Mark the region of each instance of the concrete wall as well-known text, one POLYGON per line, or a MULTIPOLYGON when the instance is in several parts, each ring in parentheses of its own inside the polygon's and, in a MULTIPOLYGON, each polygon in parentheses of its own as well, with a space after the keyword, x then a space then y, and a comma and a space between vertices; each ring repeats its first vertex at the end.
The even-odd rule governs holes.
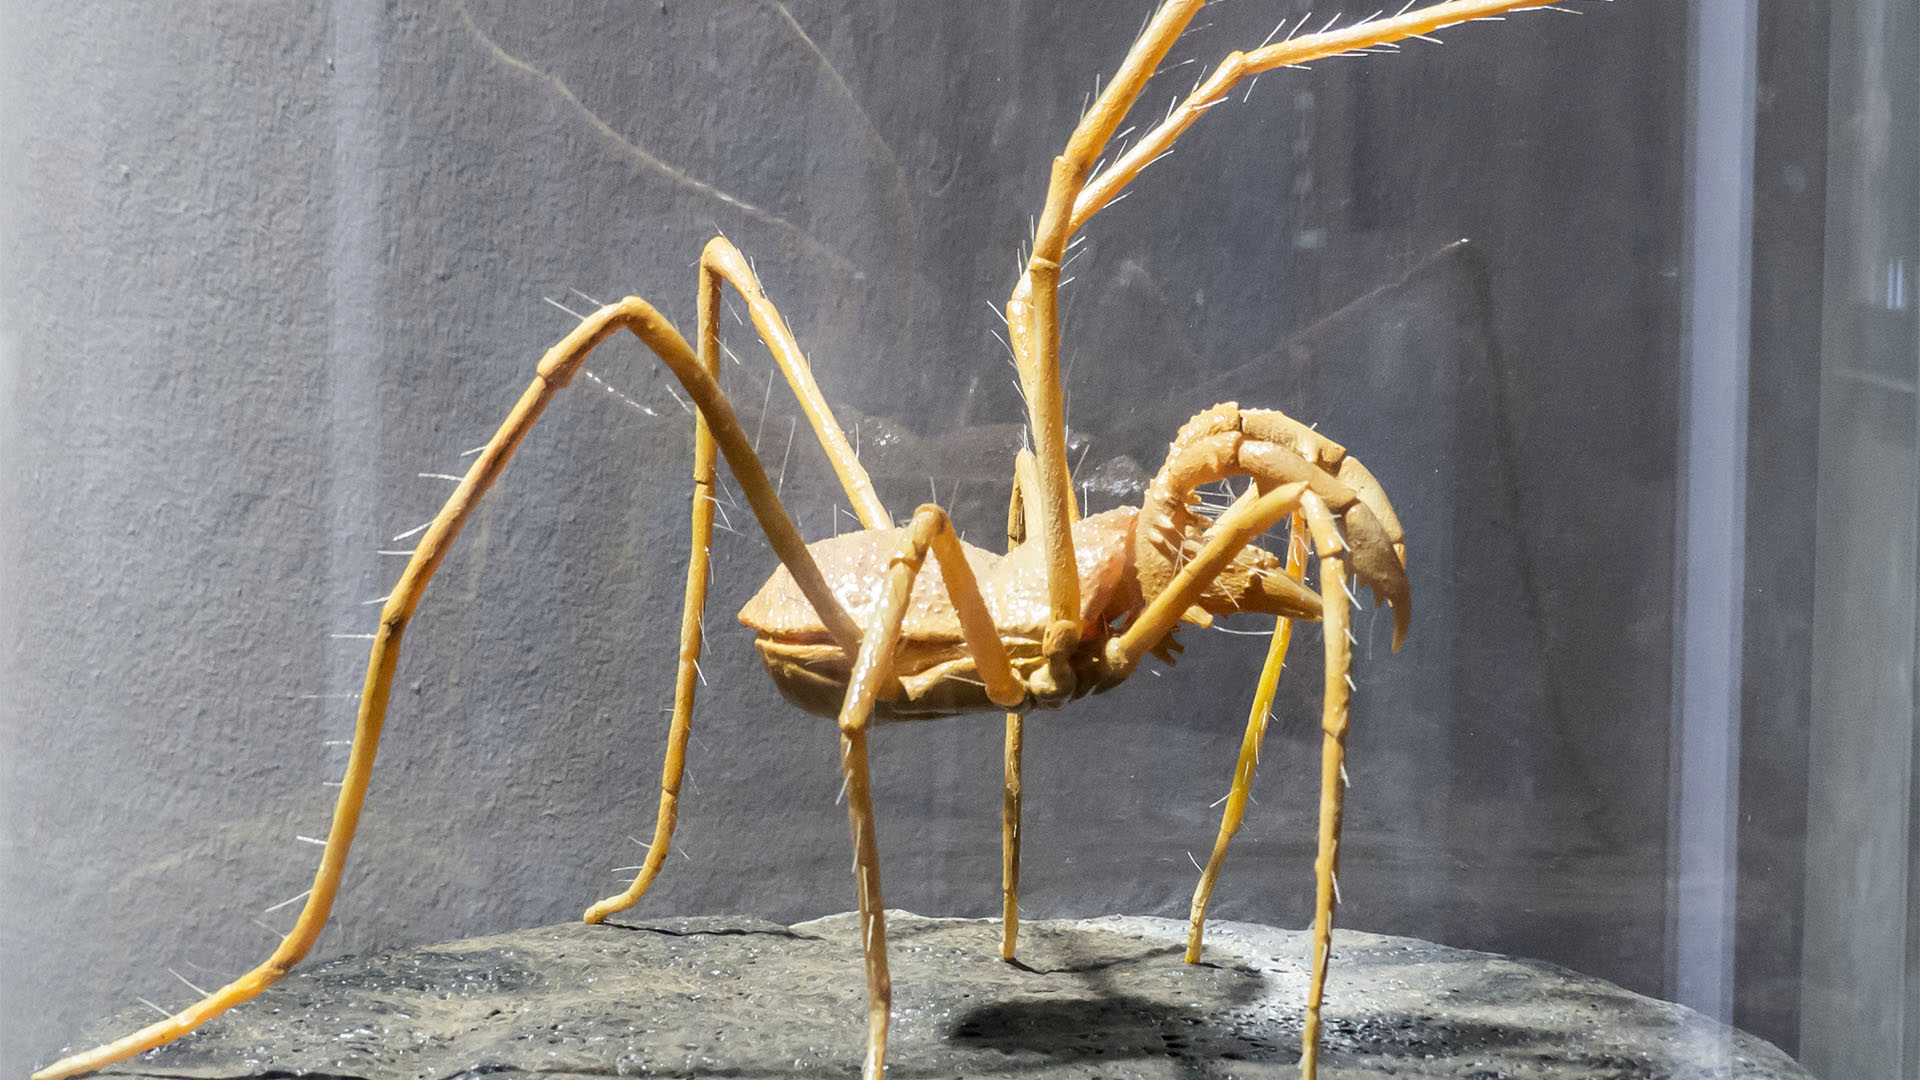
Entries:
MULTIPOLYGON (((401 561, 376 553, 432 514, 460 470, 573 319, 557 309, 636 292, 689 325, 698 248, 718 229, 751 253, 898 515, 935 492, 977 541, 999 537, 1018 396, 993 329, 1056 152, 1097 76, 1121 56, 1145 5, 776 3, 263 5, 215 1, 140 10, 96 3, 0 10, 0 244, 0 724, 5 766, 0 1065, 16 1075, 139 996, 173 1007, 236 972, 265 955, 310 876, 350 723, 367 631, 401 561)), ((1090 478, 1152 468, 1178 420, 1221 398, 1285 408, 1354 447, 1391 491, 1409 528, 1417 621, 1406 651, 1387 655, 1387 621, 1363 612, 1342 921, 1348 925, 1554 959, 1654 994, 1662 991, 1684 72, 1683 7, 1637 1, 1455 29, 1445 45, 1273 74, 1209 117, 1094 225, 1066 296, 1070 413, 1090 478)), ((619 885, 651 823, 681 584, 690 425, 649 356, 620 342, 554 407, 442 569, 407 640, 385 746, 325 955, 566 919, 619 885)), ((1182 913, 1213 834, 1264 638, 1190 632, 1181 665, 1028 726, 1027 913, 1182 913)), ((778 700, 731 615, 773 567, 767 547, 738 510, 717 548, 710 642, 678 852, 642 910, 807 918, 853 904, 833 733, 778 700)), ((882 730, 874 748, 887 904, 934 915, 997 912, 999 719, 980 717, 882 730)), ((1221 916, 1299 925, 1309 913, 1318 634, 1307 632, 1263 759, 1254 808, 1215 904, 1221 916)), ((726 381, 810 535, 850 524, 795 412, 749 330, 732 326, 726 381)), ((1155 115, 1216 56, 1255 43, 1302 5, 1248 0, 1208 10, 1142 108, 1155 115)))

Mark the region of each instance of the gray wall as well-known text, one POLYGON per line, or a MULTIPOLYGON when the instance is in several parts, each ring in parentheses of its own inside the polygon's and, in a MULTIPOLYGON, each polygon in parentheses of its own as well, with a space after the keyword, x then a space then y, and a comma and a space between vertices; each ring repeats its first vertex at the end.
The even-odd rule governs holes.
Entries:
MULTIPOLYGON (((1017 394, 987 306, 1003 299, 1056 152, 1094 79, 1122 54, 1146 4, 615 3, 517 9, 480 1, 395 9, 343 0, 327 8, 224 3, 0 8, 0 335, 0 726, 5 764, 0 1069, 40 1064, 102 1014, 191 996, 167 969, 205 986, 255 963, 292 915, 262 910, 306 887, 342 760, 364 641, 400 560, 374 554, 435 510, 466 449, 482 443, 571 318, 543 301, 640 294, 690 323, 694 257, 717 228, 754 256, 899 515, 935 490, 976 540, 999 536, 1017 394)), ((1363 614, 1343 923, 1554 959, 1654 994, 1663 991, 1685 8, 1642 0, 1453 30, 1444 46, 1269 75, 1202 124, 1095 225, 1067 298, 1070 416, 1094 476, 1152 467, 1177 421, 1220 398, 1285 408, 1346 442, 1382 476, 1410 529, 1417 621, 1407 650, 1389 657, 1385 622, 1363 614)), ((322 955, 567 919, 619 884, 651 822, 681 578, 689 425, 648 356, 620 342, 589 365, 617 395, 583 379, 551 411, 445 565, 412 630, 361 835, 322 955)), ((1181 665, 1029 726, 1027 914, 1183 913, 1229 778, 1262 638, 1190 633, 1181 665)), ((641 912, 741 911, 790 921, 852 906, 833 733, 778 701, 731 616, 773 564, 742 513, 721 543, 680 850, 641 912)), ((999 720, 988 716, 884 730, 874 742, 886 901, 931 915, 997 912, 999 720)), ((1248 822, 1215 904, 1219 916, 1301 924, 1309 911, 1317 663, 1302 660, 1283 695, 1248 822)), ((1145 107, 1158 110, 1214 57, 1257 41, 1302 4, 1247 0, 1208 10, 1145 107)), ((735 327, 726 381, 777 469, 794 413, 751 335, 735 327)), ((803 528, 821 536, 849 522, 802 424, 783 483, 803 528)))

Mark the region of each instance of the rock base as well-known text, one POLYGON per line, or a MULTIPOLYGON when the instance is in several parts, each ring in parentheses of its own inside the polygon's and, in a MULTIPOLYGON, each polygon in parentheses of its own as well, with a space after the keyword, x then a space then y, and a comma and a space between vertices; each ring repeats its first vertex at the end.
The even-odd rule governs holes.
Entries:
MULTIPOLYGON (((840 915, 788 928, 744 918, 704 918, 555 926, 312 966, 178 1042, 117 1066, 115 1073, 160 1078, 330 1077, 375 1078, 692 1076, 785 1077, 855 1074, 865 1044, 865 996, 854 916, 840 915)), ((1023 924, 1019 965, 998 960, 999 923, 888 913, 895 1011, 888 1069, 890 1077, 1163 1078, 1296 1076, 1306 979, 1307 935, 1236 922, 1209 925, 1205 963, 1184 964, 1184 924, 1167 919, 1122 917, 1023 924)), ((1805 1078, 1809 1075, 1775 1047, 1694 1013, 1546 963, 1446 948, 1416 940, 1342 931, 1336 937, 1321 1073, 1323 1077, 1805 1078)))

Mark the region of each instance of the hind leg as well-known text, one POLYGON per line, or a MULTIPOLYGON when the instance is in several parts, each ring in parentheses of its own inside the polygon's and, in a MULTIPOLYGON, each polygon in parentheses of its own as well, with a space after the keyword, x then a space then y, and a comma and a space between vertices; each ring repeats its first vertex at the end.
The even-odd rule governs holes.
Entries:
MULTIPOLYGON (((714 520, 715 469, 718 446, 705 412, 696 412, 690 557, 685 582, 674 698, 654 831, 640 870, 625 890, 594 903, 582 918, 594 924, 637 903, 656 879, 672 846, 698 682, 714 520)), ((754 324, 796 394, 861 521, 869 527, 886 527, 890 522, 872 484, 826 404, 805 357, 776 307, 768 300, 749 264, 734 246, 722 237, 708 243, 700 262, 698 296, 698 363, 710 378, 718 378, 720 348, 720 288, 723 282, 734 286, 746 300, 754 324)))
POLYGON ((320 864, 295 926, 263 963, 188 1007, 116 1041, 64 1058, 34 1075, 34 1080, 58 1080, 94 1070, 177 1039, 234 1006, 254 998, 306 956, 330 914, 357 827, 386 713, 402 638, 427 585, 472 512, 557 392, 566 385, 595 347, 622 328, 634 334, 668 366, 693 399, 721 452, 726 456, 773 547, 836 639, 850 651, 858 647, 859 631, 834 598, 782 506, 717 384, 673 326, 644 300, 632 297, 594 312, 542 358, 536 376, 422 536, 399 581, 383 606, 370 655, 347 764, 320 864))

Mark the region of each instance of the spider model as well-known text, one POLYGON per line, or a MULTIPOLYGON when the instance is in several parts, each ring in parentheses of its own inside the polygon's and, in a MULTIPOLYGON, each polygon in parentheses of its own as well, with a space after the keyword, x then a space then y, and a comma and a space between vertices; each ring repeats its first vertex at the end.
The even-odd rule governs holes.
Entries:
POLYGON ((1080 518, 1071 492, 1059 371, 1061 261, 1073 235, 1240 80, 1271 69, 1369 48, 1515 9, 1546 6, 1539 0, 1453 0, 1229 54, 1182 102, 1103 171, 1094 171, 1118 124, 1204 0, 1165 0, 1056 158, 1029 259, 1004 309, 1034 446, 1016 458, 1007 555, 961 543, 941 507, 924 504, 898 529, 815 385, 802 351, 740 252, 724 238, 711 241, 698 264, 696 348, 647 302, 634 296, 595 311, 542 358, 533 381, 424 534, 379 617, 343 783, 313 886, 295 927, 265 962, 188 1008, 117 1041, 55 1062, 33 1080, 73 1077, 171 1041, 267 988, 305 956, 327 919, 356 830, 404 633, 427 584, 467 519, 542 412, 597 345, 622 330, 635 334, 672 371, 697 407, 689 558, 672 719, 653 844, 631 887, 588 908, 588 923, 634 905, 654 880, 670 847, 694 702, 714 517, 716 457, 724 457, 783 566, 741 613, 781 694, 808 711, 837 718, 851 829, 870 1007, 864 1080, 881 1080, 889 1019, 890 985, 866 741, 874 721, 1005 710, 1007 717, 1003 956, 1012 957, 1017 934, 1021 717, 1118 684, 1149 654, 1169 655, 1174 627, 1236 612, 1278 617, 1216 846, 1193 898, 1187 959, 1198 959, 1207 902, 1241 815, 1293 619, 1324 622, 1323 746, 1311 979, 1305 1009, 1301 1074, 1314 1077, 1339 859, 1349 692, 1351 576, 1393 607, 1395 649, 1408 631, 1410 605, 1402 530, 1379 484, 1345 448, 1281 413, 1221 404, 1198 414, 1179 431, 1141 506, 1080 518), (722 285, 736 289, 823 445, 864 529, 808 546, 798 533, 716 381, 722 285), (1234 476, 1253 483, 1216 521, 1197 512, 1195 489, 1234 476), (1285 560, 1252 542, 1282 521, 1291 522, 1285 560), (1317 589, 1303 583, 1308 559, 1318 561, 1317 589))

